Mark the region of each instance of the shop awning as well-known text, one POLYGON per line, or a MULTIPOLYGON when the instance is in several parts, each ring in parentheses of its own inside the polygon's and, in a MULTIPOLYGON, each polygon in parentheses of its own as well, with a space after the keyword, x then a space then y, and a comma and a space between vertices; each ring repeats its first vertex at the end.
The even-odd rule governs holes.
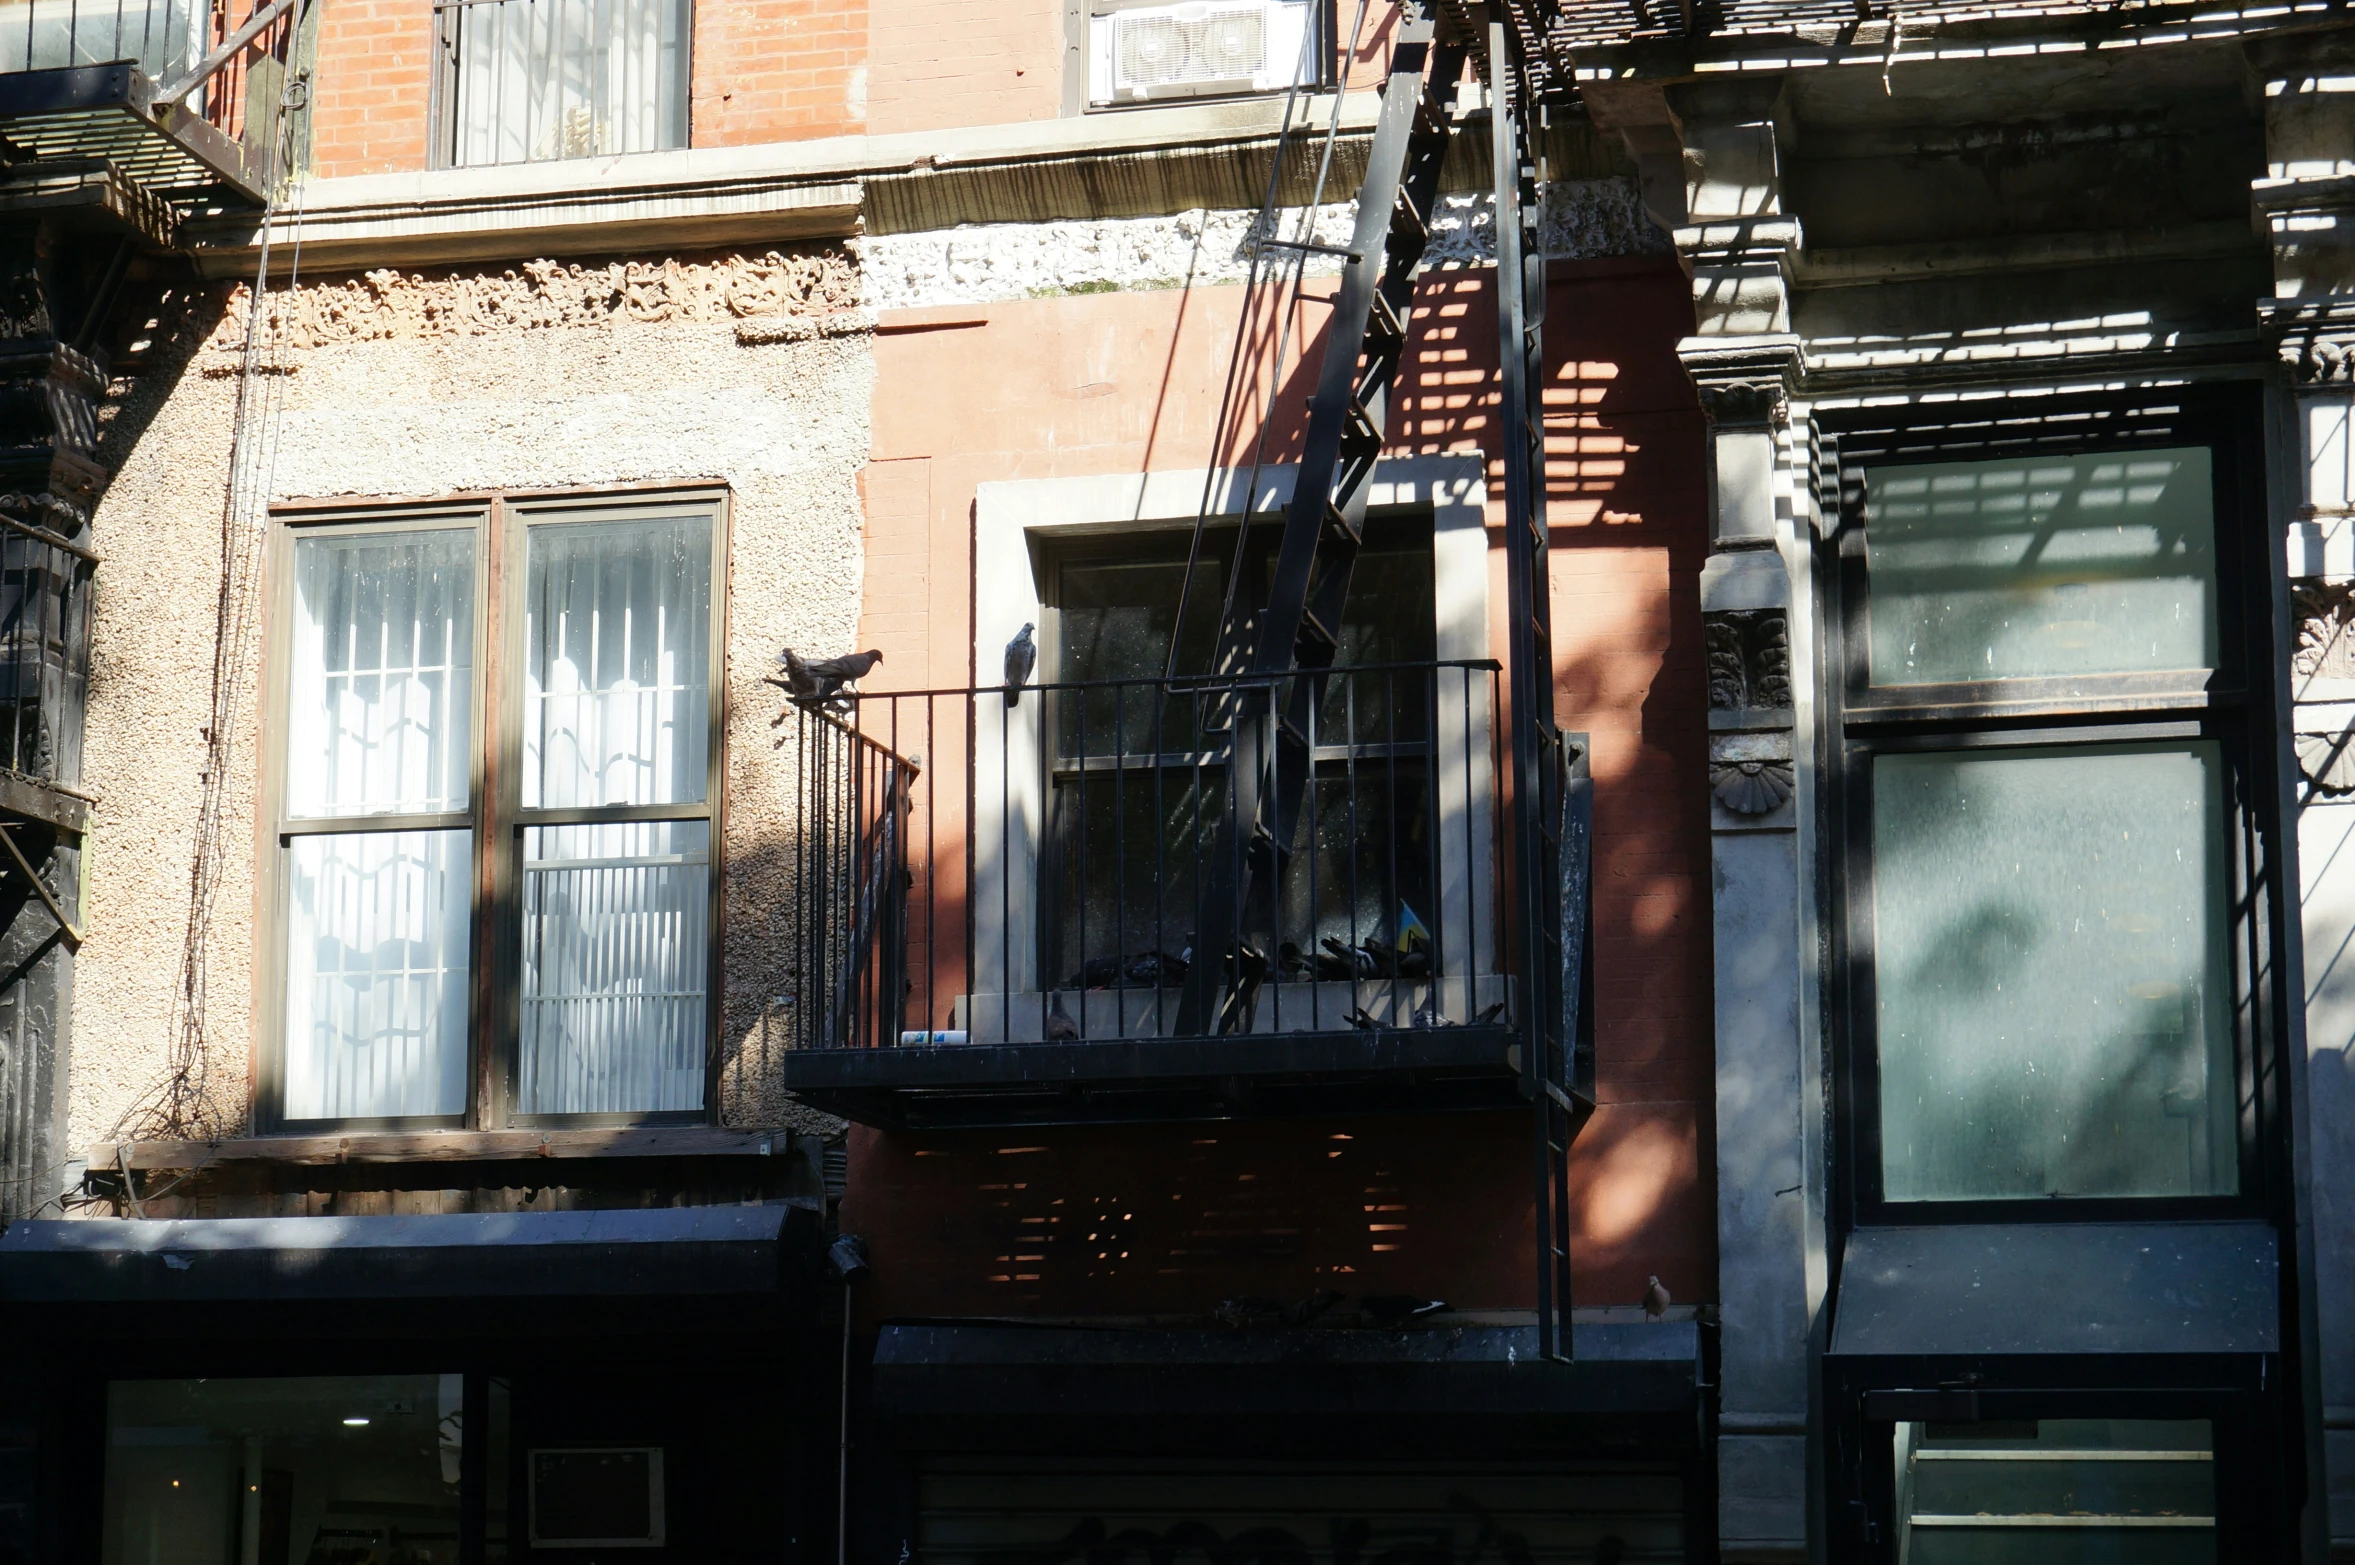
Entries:
POLYGON ((494 1298, 520 1299, 774 1294, 779 1290, 789 1206, 781 1204, 534 1213, 194 1220, 24 1221, 0 1234, 0 1305, 113 1304, 494 1298))
POLYGON ((2239 1221, 2159 1224, 2006 1224, 1858 1230, 1847 1241, 1830 1352, 1834 1357, 1906 1357, 2026 1354, 2258 1354, 2278 1351, 2280 1308, 2276 1235, 2267 1223, 2239 1221))
POLYGON ((1231 1455, 1258 1444, 1300 1455, 1304 1423, 1325 1446, 1434 1445, 1460 1450, 1604 1443, 1676 1448, 1697 1440, 1702 1344, 1692 1321, 1576 1325, 1573 1363, 1540 1360, 1534 1327, 1434 1326, 1412 1329, 1104 1329, 1003 1324, 895 1324, 881 1329, 874 1372, 876 1402, 903 1448, 980 1449, 1052 1446, 1167 1451, 1196 1445, 1231 1455))

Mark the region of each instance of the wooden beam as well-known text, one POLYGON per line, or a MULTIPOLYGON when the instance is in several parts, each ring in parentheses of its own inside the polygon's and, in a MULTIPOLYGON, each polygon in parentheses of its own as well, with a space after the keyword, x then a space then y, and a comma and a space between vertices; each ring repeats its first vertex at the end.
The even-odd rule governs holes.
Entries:
POLYGON ((794 1133, 788 1130, 746 1131, 703 1126, 506 1131, 354 1132, 350 1134, 247 1138, 218 1141, 150 1141, 93 1145, 87 1153, 92 1170, 166 1171, 245 1165, 301 1165, 456 1163, 604 1158, 691 1157, 787 1157, 793 1154, 794 1133))

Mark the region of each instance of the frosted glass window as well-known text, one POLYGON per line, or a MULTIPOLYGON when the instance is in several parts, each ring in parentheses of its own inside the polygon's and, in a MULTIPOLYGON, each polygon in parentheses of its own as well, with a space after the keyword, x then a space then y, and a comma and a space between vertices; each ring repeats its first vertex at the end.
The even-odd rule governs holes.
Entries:
POLYGON ((1876 686, 2209 668, 2216 663, 2214 526, 2211 457, 2204 447, 1870 468, 1864 470, 1870 598, 1869 673, 1876 686))
POLYGON ((692 1111, 704 1102, 710 825, 703 820, 527 828, 524 834, 524 988, 518 1109, 527 1114, 692 1111))
POLYGON ((455 7, 455 164, 467 166, 675 149, 688 145, 689 0, 477 0, 455 7))
POLYGON ((468 881, 472 833, 453 830, 298 835, 288 848, 287 1020, 282 1113, 292 1120, 461 1114, 467 1097, 468 881))
POLYGON ((708 682, 712 524, 707 516, 627 522, 536 526, 529 530, 523 802, 527 808, 695 802, 705 798, 711 739, 708 682))
POLYGON ((2225 834, 2217 747, 2199 743, 1878 756, 1872 767, 1873 926, 1884 1191, 1890 1200, 2231 1194, 2237 1187, 2235 1076, 2227 1010, 2225 834))
POLYGON ((295 602, 288 732, 287 811, 300 817, 453 811, 467 809, 473 686, 474 533, 470 528, 361 535, 310 535, 295 542, 295 602))

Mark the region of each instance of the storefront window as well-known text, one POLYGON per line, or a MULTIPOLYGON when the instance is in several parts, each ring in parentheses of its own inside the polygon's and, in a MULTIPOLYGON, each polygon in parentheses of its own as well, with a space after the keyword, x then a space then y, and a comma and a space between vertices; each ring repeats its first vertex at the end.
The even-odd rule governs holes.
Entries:
POLYGON ((463 1376, 403 1375, 117 1382, 109 1388, 102 1561, 110 1565, 458 1565, 463 1437, 463 1376))
POLYGON ((2214 1453, 2209 1422, 2083 1419, 1960 1424, 1900 1423, 1896 1429, 1898 1560, 1907 1565, 2206 1565, 2216 1560, 2214 1453))

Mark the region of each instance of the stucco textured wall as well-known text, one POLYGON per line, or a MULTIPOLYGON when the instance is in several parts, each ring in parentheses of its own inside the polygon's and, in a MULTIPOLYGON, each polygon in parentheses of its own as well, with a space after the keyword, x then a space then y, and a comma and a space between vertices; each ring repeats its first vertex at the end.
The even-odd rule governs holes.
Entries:
MULTIPOLYGON (((623 311, 534 326, 528 313, 453 333, 406 333, 287 350, 285 374, 265 378, 278 404, 273 496, 431 496, 467 490, 722 481, 734 494, 728 654, 726 1119, 742 1125, 813 1121, 764 1086, 762 1016, 789 960, 770 921, 784 900, 780 845, 791 784, 769 743, 775 691, 759 683, 780 645, 843 651, 857 620, 860 579, 858 469, 867 456, 873 344, 854 316, 812 326, 789 311, 746 318, 718 306, 641 322, 623 311)), ((227 350, 199 346, 222 308, 215 298, 138 379, 118 385, 109 438, 121 470, 95 521, 102 548, 86 778, 101 798, 77 993, 72 1128, 75 1143, 164 1129, 143 1115, 170 1063, 172 1001, 186 931, 220 571, 220 528, 237 382, 227 350)), ((251 703, 235 743, 226 876, 211 924, 202 1124, 182 1127, 221 1135, 247 1129, 257 902, 267 881, 252 785, 267 733, 251 703)), ((417 287, 485 291, 486 280, 422 279, 417 287)), ((242 651, 247 677, 259 674, 260 640, 242 651)))

